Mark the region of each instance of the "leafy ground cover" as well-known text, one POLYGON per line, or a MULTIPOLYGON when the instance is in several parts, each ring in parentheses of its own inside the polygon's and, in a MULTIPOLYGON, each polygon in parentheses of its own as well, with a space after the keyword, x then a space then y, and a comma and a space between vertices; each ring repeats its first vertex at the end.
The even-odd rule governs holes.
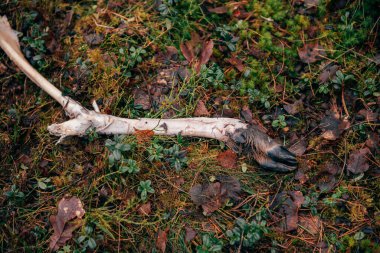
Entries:
POLYGON ((141 131, 133 136, 99 136, 90 128, 86 137, 66 139, 62 144, 56 145, 57 138, 48 134, 47 125, 63 121, 66 117, 59 105, 35 86, 0 51, 0 149, 0 246, 2 252, 44 252, 50 248, 59 252, 249 252, 253 250, 280 252, 340 251, 347 252, 380 252, 379 108, 380 100, 379 71, 379 1, 272 0, 262 1, 185 0, 127 1, 24 1, 10 0, 0 3, 0 14, 7 16, 12 26, 18 31, 22 50, 32 65, 64 92, 88 107, 96 100, 102 112, 128 118, 149 117, 165 117, 222 116, 239 118, 259 126, 298 155, 299 165, 295 173, 279 174, 262 170, 243 157, 239 157, 218 141, 194 138, 153 136, 150 131, 141 131))

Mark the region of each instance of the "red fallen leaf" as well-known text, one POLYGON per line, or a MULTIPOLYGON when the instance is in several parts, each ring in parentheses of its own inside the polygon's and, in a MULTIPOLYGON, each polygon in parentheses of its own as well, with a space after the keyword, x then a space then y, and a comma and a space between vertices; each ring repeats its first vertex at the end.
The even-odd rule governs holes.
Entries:
POLYGON ((351 153, 350 152, 349 158, 347 162, 347 170, 353 173, 354 174, 359 174, 364 172, 368 170, 369 169, 369 165, 367 161, 366 157, 370 152, 370 150, 366 147, 359 150, 356 150, 351 153))
POLYGON ((219 6, 221 7, 210 8, 212 7, 207 8, 208 11, 212 13, 220 14, 224 14, 228 12, 228 8, 225 6, 219 6))
POLYGON ((289 150, 290 151, 296 155, 298 156, 302 156, 306 151, 307 149, 307 143, 305 139, 303 138, 302 138, 290 147, 289 150))
POLYGON ((147 202, 147 203, 141 205, 138 209, 139 214, 146 216, 148 216, 151 212, 151 202, 147 202))
POLYGON ((134 134, 136 137, 137 143, 141 145, 144 144, 149 143, 151 139, 154 135, 154 131, 152 130, 141 130, 135 129, 135 133, 134 134))
POLYGON ((303 184, 308 180, 308 177, 305 175, 304 170, 303 172, 300 168, 296 173, 295 175, 295 179, 299 181, 302 185, 303 184))
POLYGON ((272 202, 271 209, 275 211, 281 216, 285 216, 285 220, 282 221, 279 225, 279 229, 284 232, 288 232, 297 229, 298 225, 298 211, 304 201, 303 193, 299 191, 284 191, 275 196, 272 202))
POLYGON ((245 66, 244 66, 242 61, 234 56, 230 58, 227 58, 226 61, 232 65, 241 72, 244 72, 245 70, 245 66))
POLYGON ((365 145, 373 151, 377 150, 379 148, 380 140, 379 135, 377 133, 371 132, 368 137, 368 138, 365 143, 365 145))
POLYGON ((164 230, 159 230, 157 237, 156 243, 156 247, 158 248, 160 252, 164 253, 166 249, 167 239, 167 235, 168 229, 164 230))
POLYGON ((185 232, 186 230, 185 237, 185 241, 188 242, 192 241, 195 237, 197 234, 197 232, 192 228, 188 226, 185 226, 185 232))
POLYGON ((50 237, 50 241, 49 248, 52 250, 56 250, 60 247, 65 245, 66 241, 72 238, 72 232, 83 224, 82 218, 85 213, 82 202, 78 198, 74 197, 67 198, 65 197, 59 201, 58 206, 58 214, 50 216, 49 220, 53 227, 54 231, 53 235, 50 237))
POLYGON ((229 149, 229 150, 219 153, 217 159, 220 165, 224 168, 232 169, 237 167, 237 157, 236 153, 229 149))
POLYGON ((304 47, 298 49, 298 54, 302 62, 307 63, 313 63, 323 58, 322 57, 322 56, 326 56, 326 54, 322 46, 319 45, 317 41, 316 43, 313 43, 305 44, 304 47))
POLYGON ((202 65, 207 63, 209 60, 212 54, 212 49, 213 51, 214 44, 212 40, 208 41, 205 41, 203 42, 201 54, 199 60, 195 65, 195 69, 197 73, 199 73, 202 65))
POLYGON ((195 117, 206 116, 210 116, 210 114, 205 105, 203 101, 198 101, 197 105, 195 109, 194 114, 195 117))
POLYGON ((190 195, 192 200, 197 206, 201 206, 205 214, 211 213, 215 211, 221 207, 227 199, 238 199, 238 193, 241 189, 239 181, 234 178, 227 176, 222 177, 217 177, 218 182, 207 184, 200 185, 200 184, 193 186, 190 190, 190 195))

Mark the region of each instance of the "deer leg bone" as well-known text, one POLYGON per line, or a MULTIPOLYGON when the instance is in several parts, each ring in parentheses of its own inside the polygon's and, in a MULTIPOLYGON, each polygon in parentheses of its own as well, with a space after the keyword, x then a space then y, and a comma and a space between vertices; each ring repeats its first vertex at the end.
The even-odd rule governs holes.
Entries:
POLYGON ((67 96, 63 96, 61 91, 52 84, 28 63, 21 52, 19 42, 16 34, 11 28, 6 17, 0 17, 0 46, 12 61, 38 86, 46 92, 60 104, 71 119, 62 123, 48 126, 48 131, 52 134, 60 137, 60 140, 67 136, 83 136, 89 128, 94 128, 97 133, 104 134, 133 134, 137 130, 153 130, 156 135, 178 135, 216 139, 225 142, 236 152, 241 153, 251 159, 255 160, 265 169, 285 172, 296 169, 297 163, 295 155, 291 153, 285 148, 276 142, 267 135, 259 130, 257 126, 247 124, 237 119, 229 118, 207 118, 203 117, 195 118, 167 119, 149 119, 145 118, 135 119, 129 119, 117 117, 100 113, 95 105, 93 110, 89 110, 84 107, 78 102, 72 99, 67 96))

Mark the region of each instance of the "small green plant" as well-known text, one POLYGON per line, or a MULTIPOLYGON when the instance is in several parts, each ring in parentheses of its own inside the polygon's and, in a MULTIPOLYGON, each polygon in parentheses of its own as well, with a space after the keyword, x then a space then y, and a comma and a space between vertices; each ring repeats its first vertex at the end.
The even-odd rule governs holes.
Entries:
POLYGON ((43 178, 37 178, 37 187, 42 190, 46 190, 47 189, 52 188, 51 181, 51 179, 49 178, 45 178, 45 177, 43 178))
POLYGON ((224 74, 222 70, 218 65, 214 63, 214 64, 209 67, 209 68, 204 65, 201 66, 200 77, 200 81, 205 88, 209 88, 211 86, 215 88, 221 88, 226 89, 227 87, 225 83, 224 82, 224 74))
POLYGON ((184 150, 180 150, 180 149, 179 145, 175 144, 173 146, 168 149, 166 149, 163 151, 167 158, 166 159, 167 163, 168 161, 170 165, 171 166, 175 168, 177 172, 187 165, 186 151, 184 150))
POLYGON ((11 205, 15 204, 22 203, 25 197, 25 194, 21 191, 19 189, 18 190, 16 185, 12 185, 10 190, 4 193, 4 194, 8 199, 8 203, 11 205))
POLYGON ((147 199, 148 193, 154 193, 154 189, 151 186, 151 180, 148 180, 144 181, 140 181, 140 183, 138 187, 138 192, 140 192, 140 197, 144 202, 147 199))
POLYGON ((89 141, 92 142, 97 139, 98 139, 99 136, 97 132, 96 133, 96 128, 94 127, 90 127, 90 128, 86 130, 86 135, 89 141))
MULTIPOLYGON (((95 238, 94 239, 93 234, 94 230, 93 227, 87 225, 84 229, 85 234, 78 237, 76 241, 81 246, 82 252, 87 252, 87 250, 94 250, 97 246, 97 245, 95 238)), ((101 240, 104 238, 102 237, 104 236, 100 235, 95 236, 97 237, 96 239, 101 240)))
POLYGON ((272 126, 276 128, 284 128, 288 125, 287 124, 285 120, 285 115, 279 115, 277 119, 272 122, 272 126))
POLYGON ((239 245, 241 242, 243 247, 250 248, 254 247, 257 243, 259 241, 263 238, 265 233, 268 233, 268 229, 266 227, 266 221, 261 219, 261 215, 258 215, 255 220, 249 223, 245 220, 239 217, 236 221, 236 226, 231 230, 227 230, 226 234, 230 241, 230 245, 239 245))
POLYGON ((128 51, 123 48, 120 48, 119 50, 121 69, 125 77, 131 77, 132 75, 130 71, 133 68, 139 63, 141 63, 143 59, 143 56, 147 54, 146 50, 141 47, 136 48, 133 46, 131 46, 128 51))
POLYGON ((115 135, 113 140, 109 139, 106 140, 105 145, 111 153, 108 158, 109 159, 109 163, 111 166, 115 164, 116 161, 119 161, 123 158, 122 153, 131 150, 131 145, 129 144, 124 143, 124 140, 125 136, 119 135, 121 136, 115 135))
POLYGON ((125 159, 123 158, 119 167, 119 171, 122 173, 129 172, 127 173, 133 174, 138 173, 140 170, 138 166, 136 161, 131 159, 125 159))
POLYGON ((217 252, 221 252, 223 247, 223 242, 219 239, 209 234, 204 234, 202 237, 202 245, 198 245, 196 249, 197 251, 197 253, 204 253, 217 252))
POLYGON ((163 153, 164 149, 160 144, 156 143, 152 143, 152 144, 147 150, 149 155, 148 159, 150 162, 157 161, 155 162, 161 161, 164 157, 163 153))

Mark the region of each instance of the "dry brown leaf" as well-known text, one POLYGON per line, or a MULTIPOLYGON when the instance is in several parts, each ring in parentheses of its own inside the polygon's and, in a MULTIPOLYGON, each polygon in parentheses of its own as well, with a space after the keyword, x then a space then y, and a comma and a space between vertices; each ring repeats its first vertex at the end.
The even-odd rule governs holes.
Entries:
POLYGON ((292 115, 294 115, 298 113, 303 110, 303 102, 301 98, 300 100, 296 100, 293 104, 287 104, 283 106, 286 112, 287 112, 292 115))
POLYGON ((247 105, 244 105, 240 113, 242 118, 243 118, 246 122, 251 123, 253 122, 253 114, 252 112, 247 105))
POLYGON ((195 117, 206 116, 210 116, 210 114, 205 105, 203 101, 198 101, 197 105, 195 109, 194 114, 195 117))
POLYGON ((370 111, 370 110, 363 109, 359 111, 358 114, 359 115, 364 117, 365 121, 370 122, 374 122, 378 120, 378 113, 370 111))
POLYGON ((235 178, 227 176, 221 176, 217 178, 218 182, 207 184, 200 185, 200 184, 193 186, 190 190, 190 195, 192 200, 197 206, 201 206, 205 214, 211 213, 215 211, 221 207, 227 199, 239 199, 238 194, 241 188, 239 182, 235 178))
POLYGON ((334 77, 337 71, 340 67, 338 65, 334 65, 328 64, 323 70, 318 77, 319 80, 321 84, 325 83, 330 80, 334 77))
POLYGON ((160 252, 164 253, 166 249, 167 239, 167 237, 168 229, 164 230, 159 230, 157 237, 156 243, 156 247, 158 248, 160 252))
POLYGON ((105 37, 101 34, 91 33, 93 34, 84 35, 84 38, 86 42, 90 45, 99 45, 103 42, 104 38, 105 37))
POLYGON ((339 138, 340 136, 344 131, 345 130, 349 128, 350 124, 350 122, 346 119, 342 119, 339 114, 334 109, 327 112, 325 117, 321 120, 321 124, 320 125, 324 132, 322 133, 322 137, 327 140, 335 140, 339 138))
POLYGON ((243 60, 238 59, 236 56, 232 56, 234 57, 228 58, 225 60, 232 65, 238 70, 241 72, 244 72, 245 71, 245 67, 242 61, 243 60))
POLYGON ((188 242, 192 241, 195 237, 197 234, 197 232, 192 228, 188 226, 185 226, 185 241, 188 242))
POLYGON ((364 172, 368 170, 369 168, 369 164, 368 164, 366 156, 370 153, 370 150, 366 147, 359 150, 356 150, 350 153, 349 158, 347 162, 347 170, 353 173, 354 174, 359 174, 364 172))
POLYGON ((65 197, 59 201, 58 206, 58 214, 50 216, 50 222, 53 226, 54 232, 50 239, 50 243, 49 248, 52 250, 56 250, 60 247, 65 245, 66 241, 72 238, 72 232, 83 224, 82 218, 85 213, 82 202, 78 198, 74 197, 67 198, 65 197))
POLYGON ((151 202, 147 202, 147 203, 141 205, 138 209, 139 214, 146 216, 148 216, 151 212, 151 202))
POLYGON ((225 168, 231 169, 236 168, 237 164, 237 157, 236 153, 229 149, 228 150, 223 152, 219 153, 217 159, 219 163, 219 165, 225 168))
POLYGON ((316 42, 317 43, 313 43, 305 44, 304 47, 298 49, 298 54, 302 62, 307 63, 313 63, 317 61, 322 59, 322 56, 326 56, 326 54, 322 46, 321 46, 316 42))
POLYGON ((145 110, 149 110, 151 107, 151 100, 149 94, 144 91, 140 89, 135 89, 133 93, 134 93, 134 106, 142 106, 142 109, 145 110))
POLYGON ((200 57, 198 61, 196 62, 195 67, 196 72, 199 73, 202 65, 207 64, 212 54, 213 50, 214 44, 212 40, 208 41, 204 41, 202 45, 202 49, 200 57))
POLYGON ((303 193, 299 191, 284 191, 275 196, 275 197, 272 201, 271 209, 275 211, 281 216, 285 218, 285 219, 280 218, 281 221, 278 227, 278 229, 284 232, 288 232, 297 229, 298 225, 298 211, 304 201, 303 193))
POLYGON ((151 140, 154 135, 154 131, 152 130, 141 130, 135 129, 135 133, 134 134, 136 137, 137 143, 141 145, 144 144, 149 144, 151 140))
POLYGON ((319 217, 315 216, 300 216, 299 219, 299 226, 297 230, 299 234, 300 233, 306 232, 313 236, 318 236, 320 233, 322 227, 322 223, 319 217))
POLYGON ((181 44, 180 43, 180 48, 182 53, 188 62, 191 63, 193 61, 194 57, 194 53, 193 49, 190 44, 191 43, 186 42, 181 44))
POLYGON ((220 14, 224 14, 228 12, 228 8, 225 6, 219 6, 221 7, 210 8, 212 7, 207 8, 208 11, 212 13, 220 14))

